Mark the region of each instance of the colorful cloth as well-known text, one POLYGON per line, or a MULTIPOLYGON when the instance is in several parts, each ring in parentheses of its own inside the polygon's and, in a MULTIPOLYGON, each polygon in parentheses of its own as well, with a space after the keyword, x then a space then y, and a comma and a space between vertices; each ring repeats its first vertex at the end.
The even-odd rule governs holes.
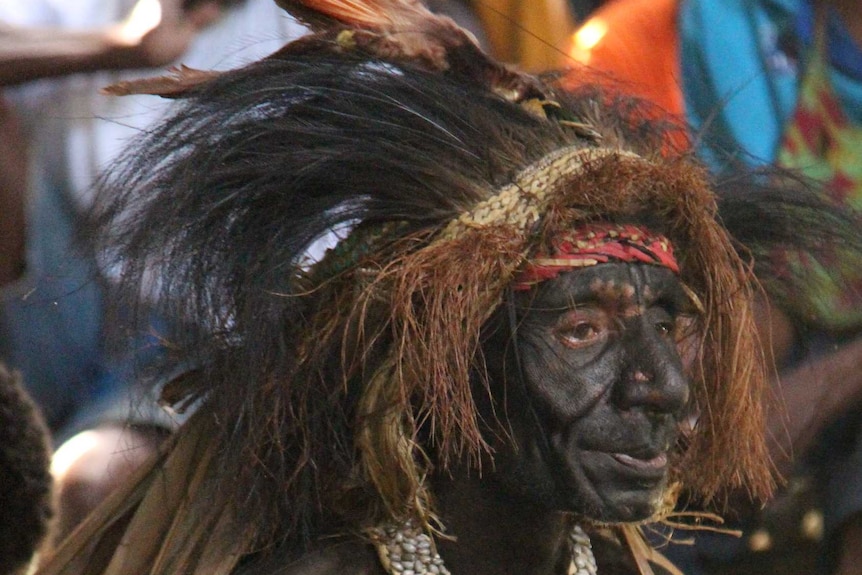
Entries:
MULTIPOLYGON (((801 82, 797 107, 786 127, 777 158, 778 165, 799 170, 824 184, 824 190, 836 203, 862 215, 862 126, 851 124, 832 88, 826 63, 826 20, 821 18, 822 25, 817 28, 814 46, 809 52, 805 74, 801 82)), ((814 279, 804 294, 798 294, 808 300, 812 313, 837 329, 862 325, 862 262, 857 258, 835 251, 829 268, 841 270, 843 276, 848 278, 847 285, 837 285, 829 280, 829 272, 820 265, 810 261, 802 255, 791 260, 791 265, 803 266, 814 273, 814 279)))

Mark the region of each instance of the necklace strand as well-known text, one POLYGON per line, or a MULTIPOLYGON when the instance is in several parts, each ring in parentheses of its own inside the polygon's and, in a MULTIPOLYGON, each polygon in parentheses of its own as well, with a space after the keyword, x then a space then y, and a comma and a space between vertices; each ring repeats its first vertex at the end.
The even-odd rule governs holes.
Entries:
MULTIPOLYGON (((389 575, 451 575, 442 558, 437 551, 433 539, 422 530, 414 526, 410 520, 400 525, 389 524, 373 529, 371 533, 382 565, 389 575)), ((597 575, 597 567, 589 537, 579 525, 575 525, 569 536, 571 559, 567 575, 597 575)))

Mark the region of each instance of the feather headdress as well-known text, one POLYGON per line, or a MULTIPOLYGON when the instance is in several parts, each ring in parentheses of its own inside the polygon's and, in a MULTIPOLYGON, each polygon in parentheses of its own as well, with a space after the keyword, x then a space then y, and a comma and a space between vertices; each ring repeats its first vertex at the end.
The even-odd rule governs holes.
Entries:
POLYGON ((473 395, 483 374, 480 331, 531 254, 558 231, 596 220, 651 222, 676 245, 681 276, 704 309, 697 321, 699 344, 691 375, 700 418, 676 464, 675 477, 707 500, 738 487, 764 497, 772 486, 759 409, 764 378, 751 314, 752 276, 717 217, 716 199, 703 170, 685 158, 661 154, 663 135, 602 98, 559 95, 538 79, 507 68, 482 53, 466 32, 412 0, 282 0, 279 4, 308 23, 314 32, 259 63, 220 75, 181 73, 177 85, 148 81, 120 87, 119 91, 153 91, 187 99, 173 118, 145 136, 102 187, 110 199, 96 212, 97 249, 121 269, 126 294, 139 309, 141 299, 179 327, 168 337, 170 353, 190 371, 166 386, 163 397, 175 407, 199 403, 196 413, 165 446, 160 456, 83 526, 44 569, 43 574, 228 574, 245 559, 283 549, 303 551, 323 537, 359 531, 384 519, 413 518, 427 525, 433 516, 433 499, 422 478, 453 460, 478 460, 487 450, 473 395))

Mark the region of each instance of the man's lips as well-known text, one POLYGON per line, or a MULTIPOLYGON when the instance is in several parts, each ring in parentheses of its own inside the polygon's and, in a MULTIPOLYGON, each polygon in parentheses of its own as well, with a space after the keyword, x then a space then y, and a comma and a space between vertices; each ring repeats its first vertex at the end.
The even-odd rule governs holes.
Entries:
POLYGON ((647 458, 636 457, 632 455, 624 453, 611 453, 609 454, 615 461, 639 475, 644 477, 655 478, 660 478, 664 476, 668 465, 668 458, 666 453, 662 452, 657 455, 647 458))

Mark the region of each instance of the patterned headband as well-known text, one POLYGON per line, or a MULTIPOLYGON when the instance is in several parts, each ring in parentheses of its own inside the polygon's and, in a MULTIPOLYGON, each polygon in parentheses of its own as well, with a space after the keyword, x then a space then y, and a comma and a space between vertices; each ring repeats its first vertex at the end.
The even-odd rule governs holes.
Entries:
POLYGON ((663 266, 678 274, 679 266, 673 254, 673 247, 667 238, 642 227, 609 223, 591 223, 553 238, 551 254, 539 253, 528 261, 525 267, 515 279, 513 284, 516 291, 529 289, 539 283, 557 277, 560 273, 573 269, 587 267, 609 262, 643 263, 663 266))

